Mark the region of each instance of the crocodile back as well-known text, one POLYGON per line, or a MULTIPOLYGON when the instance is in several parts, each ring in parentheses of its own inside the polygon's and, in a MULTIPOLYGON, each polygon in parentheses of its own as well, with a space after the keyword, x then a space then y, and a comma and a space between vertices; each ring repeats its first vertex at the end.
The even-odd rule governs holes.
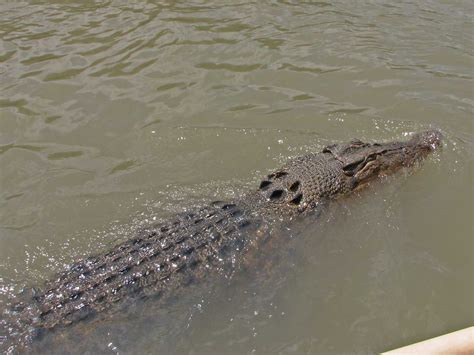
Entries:
POLYGON ((231 275, 239 265, 240 255, 245 251, 262 221, 252 213, 235 203, 215 202, 194 212, 178 215, 174 220, 138 232, 136 236, 118 245, 111 250, 77 262, 49 282, 27 302, 21 302, 15 305, 11 313, 17 337, 31 338, 45 330, 72 324, 108 310, 118 309, 125 300, 154 297, 159 298, 176 289, 197 282, 212 273, 231 275))

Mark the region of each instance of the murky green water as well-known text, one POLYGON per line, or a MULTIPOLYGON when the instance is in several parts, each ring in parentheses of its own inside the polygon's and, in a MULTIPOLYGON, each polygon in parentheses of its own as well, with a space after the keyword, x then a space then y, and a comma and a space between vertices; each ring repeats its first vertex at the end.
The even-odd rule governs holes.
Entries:
POLYGON ((312 2, 290 1, 59 1, 0 2, 0 307, 25 286, 37 285, 73 260, 106 248, 125 237, 139 226, 213 199, 238 195, 254 187, 260 176, 290 158, 351 137, 374 141, 403 138, 406 134, 435 126, 445 134, 445 148, 412 176, 402 177, 337 204, 320 220, 305 226, 281 270, 264 282, 244 275, 209 295, 175 304, 155 317, 127 319, 90 331, 89 340, 101 343, 103 352, 253 353, 373 353, 467 326, 474 321, 473 246, 473 19, 474 7, 472 1, 344 1, 312 2))

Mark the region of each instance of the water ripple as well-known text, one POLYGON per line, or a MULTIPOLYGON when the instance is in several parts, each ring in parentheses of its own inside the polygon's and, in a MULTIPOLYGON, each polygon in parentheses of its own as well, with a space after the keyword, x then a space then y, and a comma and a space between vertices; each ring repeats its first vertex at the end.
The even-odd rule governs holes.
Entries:
MULTIPOLYGON (((0 167, 2 188, 0 202, 0 293, 47 278, 51 270, 60 269, 69 257, 95 252, 97 239, 90 235, 91 224, 100 229, 113 217, 124 222, 141 207, 134 203, 143 191, 164 201, 172 212, 186 208, 191 197, 226 191, 231 195, 238 192, 226 189, 227 183, 251 185, 249 175, 307 151, 319 150, 324 144, 354 137, 371 140, 400 138, 403 134, 437 126, 447 136, 443 169, 447 175, 444 192, 454 195, 429 204, 436 207, 464 197, 473 183, 469 178, 457 196, 453 182, 462 182, 472 162, 473 62, 472 2, 408 1, 365 0, 354 3, 342 0, 326 1, 271 0, 267 1, 139 1, 109 0, 91 1, 37 0, 33 1, 5 1, 0 4, 0 167), (71 230, 81 230, 88 243, 78 241, 70 248, 71 230), (211 187, 203 188, 202 181, 212 181, 211 187), (169 191, 175 186, 182 194, 169 191)), ((305 341, 314 342, 306 348, 321 352, 379 352, 374 348, 328 347, 328 338, 313 340, 313 325, 317 326, 319 337, 328 325, 304 321, 304 314, 289 331, 270 338, 258 351, 273 352, 277 347, 304 351, 305 341), (280 339, 273 349, 267 345, 280 339)), ((369 332, 373 314, 334 321, 351 325, 355 334, 347 335, 348 342, 372 344, 369 332)), ((222 351, 250 352, 259 340, 254 331, 239 339, 222 337, 222 351)), ((321 293, 324 305, 330 305, 337 292, 321 293)), ((433 173, 418 184, 429 186, 439 176, 433 173)), ((102 246, 115 242, 114 232, 100 240, 102 246)), ((208 350, 204 341, 197 341, 196 352, 208 350)), ((383 259, 366 258, 379 268, 383 259)), ((463 243, 459 238, 442 252, 463 243)), ((368 298, 382 304, 376 293, 368 298)), ((341 291, 329 281, 327 289, 341 291)), ((377 214, 369 208, 364 218, 377 214)), ((453 208, 458 214, 470 209, 453 208)), ((359 305, 345 299, 355 310, 359 305)), ((269 327, 279 324, 267 319, 269 327)), ((303 281, 310 284, 313 274, 303 281)), ((249 325, 236 322, 245 330, 249 325)))

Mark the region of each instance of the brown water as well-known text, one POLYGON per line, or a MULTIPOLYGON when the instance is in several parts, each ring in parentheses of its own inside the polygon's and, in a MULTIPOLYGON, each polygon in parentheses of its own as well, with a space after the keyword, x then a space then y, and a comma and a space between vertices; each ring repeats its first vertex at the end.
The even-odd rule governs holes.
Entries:
MULTIPOLYGON (((339 203, 321 219, 301 229, 281 270, 262 283, 243 275, 209 295, 170 306, 150 324, 149 319, 127 320, 89 332, 90 340, 101 343, 103 352, 254 353, 374 353, 471 325, 474 318, 473 251, 473 75, 474 6, 472 1, 335 1, 327 2, 273 1, 10 1, 2 0, 0 10, 0 307, 25 286, 36 286, 75 259, 109 247, 149 220, 165 218, 190 206, 243 193, 256 185, 258 178, 290 158, 353 137, 371 141, 402 139, 409 133, 435 127, 445 134, 444 149, 411 176, 403 176, 339 203)), ((42 348, 56 353, 59 348, 42 348)))

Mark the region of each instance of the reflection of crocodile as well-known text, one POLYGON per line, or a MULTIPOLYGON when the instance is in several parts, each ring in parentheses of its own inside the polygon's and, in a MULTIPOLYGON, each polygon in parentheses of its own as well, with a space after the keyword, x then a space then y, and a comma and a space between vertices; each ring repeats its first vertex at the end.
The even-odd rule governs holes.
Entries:
POLYGON ((39 331, 50 330, 59 326, 64 326, 109 310, 123 307, 122 301, 135 297, 142 298, 161 297, 177 289, 196 282, 213 273, 231 274, 261 240, 269 238, 268 227, 272 220, 288 220, 293 216, 313 210, 321 201, 349 193, 372 179, 412 165, 440 145, 441 134, 435 130, 413 135, 409 141, 378 144, 370 144, 355 140, 345 144, 330 145, 317 154, 309 154, 296 159, 266 177, 257 190, 236 201, 216 202, 193 213, 180 215, 171 222, 152 227, 110 250, 74 264, 70 269, 48 282, 40 292, 36 292, 28 301, 18 302, 9 315, 14 321, 10 329, 18 329, 11 337, 24 340, 39 331))

